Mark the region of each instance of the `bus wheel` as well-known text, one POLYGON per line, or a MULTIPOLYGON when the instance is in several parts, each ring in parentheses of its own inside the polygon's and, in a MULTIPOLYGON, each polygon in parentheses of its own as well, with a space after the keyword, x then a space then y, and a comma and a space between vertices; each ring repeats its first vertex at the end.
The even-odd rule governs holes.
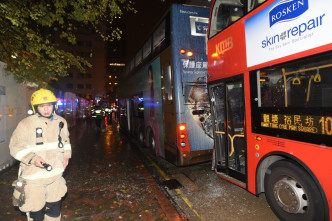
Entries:
POLYGON ((275 214, 282 220, 293 220, 291 221, 299 220, 303 221, 316 220, 314 221, 324 220, 324 205, 322 197, 317 186, 307 172, 293 163, 287 160, 282 160, 271 165, 266 172, 264 181, 265 193, 267 200, 275 214))
POLYGON ((153 152, 154 155, 155 153, 155 139, 152 131, 151 130, 149 137, 149 147, 153 152))

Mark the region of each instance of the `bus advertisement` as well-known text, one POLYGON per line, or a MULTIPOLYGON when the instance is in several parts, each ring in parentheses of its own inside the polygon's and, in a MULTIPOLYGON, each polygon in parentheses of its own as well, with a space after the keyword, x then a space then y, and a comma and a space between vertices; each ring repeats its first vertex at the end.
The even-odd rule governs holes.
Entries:
POLYGON ((282 220, 332 220, 332 177, 330 173, 332 157, 332 40, 332 1, 322 0, 214 0, 211 10, 208 34, 208 87, 214 138, 214 146, 212 166, 218 176, 243 188, 256 195, 264 193, 274 213, 282 220))
POLYGON ((205 41, 208 24, 209 8, 173 4, 164 16, 128 65, 120 85, 119 96, 120 122, 121 126, 130 132, 143 144, 153 150, 154 154, 165 159, 170 162, 180 166, 203 162, 211 160, 213 144, 212 133, 212 124, 210 116, 209 102, 207 92, 207 61, 205 41))

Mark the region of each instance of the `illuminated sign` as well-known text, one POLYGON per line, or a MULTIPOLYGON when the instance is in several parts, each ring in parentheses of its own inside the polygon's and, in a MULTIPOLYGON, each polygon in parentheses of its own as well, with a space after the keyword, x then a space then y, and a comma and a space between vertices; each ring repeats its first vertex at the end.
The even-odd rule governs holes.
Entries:
POLYGON ((125 66, 125 64, 121 63, 111 63, 108 65, 113 66, 125 66))
POLYGON ((266 128, 285 130, 299 132, 314 134, 327 135, 332 136, 332 116, 324 116, 302 115, 280 114, 267 114, 263 113, 261 116, 261 127, 266 128))

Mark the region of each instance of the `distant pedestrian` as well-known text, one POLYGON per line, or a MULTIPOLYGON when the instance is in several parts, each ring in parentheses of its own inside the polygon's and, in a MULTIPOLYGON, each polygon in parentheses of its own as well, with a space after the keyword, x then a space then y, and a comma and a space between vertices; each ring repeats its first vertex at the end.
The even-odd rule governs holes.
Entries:
POLYGON ((97 129, 99 129, 103 130, 105 126, 105 112, 101 106, 99 105, 97 105, 94 110, 93 116, 95 120, 95 122, 97 129))
POLYGON ((57 99, 51 91, 45 89, 41 89, 34 92, 31 97, 31 104, 34 114, 22 120, 18 125, 12 135, 9 146, 11 155, 20 162, 18 178, 13 184, 15 187, 13 200, 14 206, 18 206, 21 211, 27 214, 28 220, 39 221, 61 221, 61 199, 66 194, 67 190, 66 182, 62 175, 68 164, 71 153, 71 146, 69 138, 69 133, 66 120, 55 113, 57 99))

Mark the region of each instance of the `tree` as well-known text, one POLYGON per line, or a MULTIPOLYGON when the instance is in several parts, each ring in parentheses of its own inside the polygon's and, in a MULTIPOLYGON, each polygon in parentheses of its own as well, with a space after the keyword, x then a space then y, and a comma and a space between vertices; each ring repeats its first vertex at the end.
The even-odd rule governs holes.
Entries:
POLYGON ((91 66, 88 61, 67 51, 62 50, 59 44, 53 39, 62 39, 72 44, 76 44, 75 31, 79 26, 87 26, 91 27, 106 41, 110 41, 121 38, 122 31, 116 27, 110 31, 105 29, 105 25, 111 24, 117 16, 121 16, 125 12, 131 11, 136 12, 130 0, 55 0, 2 0, 0 3, 0 61, 7 63, 7 70, 14 74, 15 79, 19 82, 32 82, 40 85, 51 80, 57 80, 57 76, 66 76, 68 69, 72 66, 76 66, 80 71, 84 72, 85 68, 91 66))

